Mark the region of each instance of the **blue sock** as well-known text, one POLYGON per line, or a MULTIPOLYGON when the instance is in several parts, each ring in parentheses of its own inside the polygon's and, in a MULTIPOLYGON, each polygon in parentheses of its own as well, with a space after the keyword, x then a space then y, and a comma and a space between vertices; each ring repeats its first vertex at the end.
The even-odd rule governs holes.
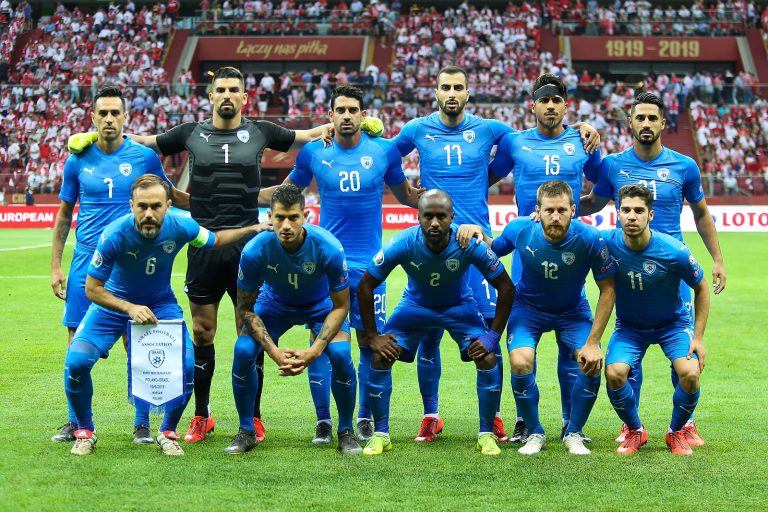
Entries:
POLYGON ((249 432, 255 432, 253 423, 254 403, 258 385, 258 375, 256 365, 256 359, 260 349, 251 336, 238 336, 234 348, 234 355, 232 371, 232 384, 235 403, 239 418, 239 427, 249 432))
POLYGON ((358 366, 358 384, 359 388, 358 397, 358 419, 372 419, 367 387, 368 385, 368 376, 372 355, 372 350, 367 347, 359 346, 360 356, 358 366))
POLYGON ((65 389, 69 405, 75 413, 78 429, 94 430, 92 415, 92 406, 93 388, 91 376, 91 370, 100 357, 98 349, 93 345, 81 340, 76 340, 70 345, 67 355, 65 365, 65 389))
POLYGON ((479 433, 493 432, 493 425, 499 402, 498 398, 502 385, 500 374, 497 366, 490 370, 483 370, 477 369, 477 379, 476 383, 479 407, 479 433))
MULTIPOLYGON (((517 405, 517 401, 516 400, 514 401, 515 405, 516 419, 522 419, 523 417, 521 412, 517 405)), ((534 362, 533 369, 532 373, 535 379, 537 372, 537 361, 535 358, 534 362)))
POLYGON ((643 373, 642 362, 640 361, 635 367, 631 367, 629 374, 627 379, 632 389, 634 395, 635 401, 635 407, 639 412, 640 398, 640 394, 643 381, 643 373))
POLYGON ((681 430, 692 416, 700 396, 700 388, 693 393, 686 392, 678 382, 673 395, 673 409, 671 421, 669 428, 674 432, 681 430))
POLYGON ((591 377, 580 372, 575 383, 571 397, 572 401, 572 407, 568 424, 566 430, 566 435, 574 432, 581 433, 594 405, 596 401, 601 379, 600 374, 591 377))
POLYGON ((572 394, 575 383, 580 373, 578 362, 573 359, 573 354, 571 349, 561 344, 558 336, 558 349, 557 370, 561 399, 561 412, 563 420, 568 422, 572 408, 572 394))
MULTIPOLYGON (((679 382, 679 378, 675 370, 673 365, 670 365, 671 373, 671 380, 673 388, 674 389, 676 390, 678 386, 679 382)), ((692 412, 688 421, 690 421, 694 419, 695 414, 693 413, 692 412)))
POLYGON ((150 405, 145 402, 136 401, 134 404, 135 409, 134 428, 138 427, 140 425, 150 426, 150 405))
POLYGON ((607 386, 607 392, 611 403, 614 409, 620 418, 631 430, 638 430, 642 425, 639 417, 633 390, 628 381, 621 387, 614 390, 607 386))
POLYGON ((527 374, 520 375, 512 374, 512 387, 518 413, 522 416, 530 434, 544 434, 544 429, 540 422, 538 413, 539 395, 539 390, 532 372, 527 374))
POLYGON ((332 373, 331 362, 324 351, 308 368, 307 372, 310 390, 318 421, 331 421, 330 406, 330 400, 332 373))
POLYGON ((374 421, 375 432, 389 434, 389 422, 390 400, 392 389, 392 374, 391 369, 383 370, 378 370, 371 368, 369 374, 369 381, 368 385, 369 401, 374 421))
POLYGON ((186 343, 186 347, 184 373, 184 399, 182 403, 175 408, 170 410, 166 409, 160 427, 160 432, 171 431, 176 431, 178 424, 189 401, 192 395, 194 383, 194 350, 191 338, 187 334, 186 343))
POLYGON ((440 341, 444 331, 436 329, 429 332, 420 342, 416 358, 417 362, 417 374, 419 387, 423 403, 423 411, 424 415, 433 414, 438 414, 439 410, 439 384, 441 373, 440 341))
POLYGON ((351 347, 349 342, 333 342, 328 344, 325 350, 332 367, 332 381, 330 386, 332 391, 339 415, 338 432, 349 430, 354 431, 353 417, 355 408, 357 387, 355 367, 351 355, 351 347))

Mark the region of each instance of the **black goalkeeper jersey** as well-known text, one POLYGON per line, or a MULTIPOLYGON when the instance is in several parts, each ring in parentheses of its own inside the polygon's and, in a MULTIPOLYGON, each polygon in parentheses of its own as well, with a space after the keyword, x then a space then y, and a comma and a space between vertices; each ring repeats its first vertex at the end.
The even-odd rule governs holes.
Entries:
POLYGON ((163 155, 171 155, 187 150, 190 156, 190 211, 193 219, 206 228, 213 230, 243 227, 256 223, 258 219, 258 196, 261 186, 261 160, 264 149, 268 148, 283 152, 287 151, 294 142, 295 132, 266 121, 252 121, 245 119, 235 130, 223 130, 214 128, 210 119, 197 123, 185 123, 157 136, 157 144, 163 155))

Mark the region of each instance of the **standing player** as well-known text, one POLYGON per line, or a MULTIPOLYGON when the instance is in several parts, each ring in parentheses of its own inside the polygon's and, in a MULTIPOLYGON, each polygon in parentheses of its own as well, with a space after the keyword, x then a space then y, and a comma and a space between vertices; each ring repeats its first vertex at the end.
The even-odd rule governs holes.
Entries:
MULTIPOLYGON (((59 195, 61 202, 53 232, 51 270, 51 285, 56 296, 66 302, 62 324, 68 328, 70 343, 90 304, 85 292, 86 274, 89 262, 98 243, 100 234, 110 222, 130 212, 131 186, 137 178, 145 174, 157 175, 170 184, 163 171, 160 160, 153 151, 123 137, 122 128, 127 118, 122 92, 118 87, 108 86, 98 90, 93 102, 92 121, 97 130, 95 144, 80 154, 70 156, 65 164, 62 188, 59 195), (74 208, 78 200, 80 205, 76 230, 77 241, 68 277, 63 274, 61 262, 64 248, 70 230, 74 208)), ((134 441, 138 443, 154 443, 149 427, 149 410, 138 406, 135 419, 134 441)), ((67 421, 51 439, 57 442, 73 441, 77 425, 74 413, 70 408, 67 421)), ((175 206, 189 209, 189 195, 172 188, 171 193, 175 206)))
MULTIPOLYGON (((597 183, 590 194, 582 198, 582 214, 587 215, 601 210, 611 198, 618 204, 618 192, 621 187, 630 184, 640 184, 651 189, 656 213, 652 225, 653 229, 670 235, 682 242, 680 219, 684 201, 688 201, 696 224, 697 230, 713 260, 712 272, 715 295, 721 293, 726 287, 726 274, 714 221, 708 211, 698 166, 693 159, 662 146, 660 137, 666 123, 664 116, 664 105, 661 99, 649 92, 638 95, 632 105, 628 120, 633 137, 633 146, 619 153, 610 155, 603 159, 597 183)), ((639 407, 640 390, 642 383, 642 366, 632 368, 629 378, 639 407)), ((695 422, 691 419, 685 428, 686 438, 691 446, 701 446, 704 442, 698 433, 695 422)), ((691 298, 690 289, 685 283, 681 283, 681 294, 687 309, 691 312, 691 298)), ((677 386, 678 376, 673 367, 671 372, 673 387, 677 386)), ((624 425, 617 442, 624 440, 628 427, 624 425)))
MULTIPOLYGON (((582 430, 597 398, 603 358, 599 344, 615 302, 614 267, 607 248, 598 230, 579 221, 572 221, 576 211, 571 187, 563 181, 547 181, 538 188, 536 211, 542 222, 537 222, 525 217, 519 217, 508 224, 501 235, 492 241, 485 235, 485 240, 496 253, 503 256, 517 249, 522 274, 516 286, 515 302, 507 329, 513 393, 518 411, 522 414, 529 434, 519 453, 530 456, 539 453, 545 444, 545 435, 538 414, 539 392, 534 371, 538 343, 543 333, 554 330, 566 351, 573 354, 579 368, 571 393, 570 407, 563 442, 571 454, 586 455, 591 453, 584 445, 582 430), (600 291, 594 320, 583 291, 586 277, 590 270, 600 291)), ((467 226, 467 231, 482 238, 482 230, 477 226, 467 226)))
MULTIPOLYGON (((597 179, 601 158, 599 150, 589 154, 583 149, 578 132, 562 124, 567 108, 567 88, 557 76, 545 73, 537 78, 532 87, 533 103, 530 110, 536 115, 536 128, 508 134, 499 143, 494 159, 489 166, 489 181, 492 185, 512 172, 514 177, 516 199, 519 217, 528 216, 537 209, 537 191, 542 184, 552 179, 563 180, 576 193, 575 216, 579 215, 579 197, 584 177, 593 182, 597 179)), ((568 345, 557 335, 558 353, 557 373, 560 386, 563 425, 560 438, 564 436, 571 409, 571 392, 579 372, 579 364, 568 345)), ((519 253, 514 252, 511 274, 514 283, 519 282, 521 265, 519 253)), ((520 415, 511 441, 523 442, 528 434, 520 426, 520 415)))
MULTIPOLYGON (((439 112, 408 122, 394 140, 403 157, 415 149, 419 151, 421 184, 428 189, 435 188, 445 190, 455 202, 456 223, 479 224, 487 235, 491 235, 487 191, 489 184, 487 171, 492 149, 512 129, 500 121, 485 119, 464 112, 469 98, 467 74, 463 69, 455 66, 447 66, 438 73, 435 94, 439 112)), ((419 384, 424 404, 424 416, 416 441, 431 441, 442 430, 443 422, 438 413, 438 392, 441 369, 439 345, 443 333, 438 330, 429 334, 420 346, 417 361, 419 384)), ((494 317, 496 296, 493 288, 476 269, 469 269, 470 286, 481 313, 488 320, 494 317)), ((593 150, 599 148, 599 135, 590 127, 584 124, 581 129, 587 147, 593 150)), ((501 417, 494 420, 494 431, 500 441, 507 440, 501 417)), ((503 358, 498 347, 497 362, 502 373, 503 358)))
POLYGON ((356 389, 356 376, 351 354, 349 326, 346 320, 349 310, 349 282, 343 247, 326 229, 304 223, 307 215, 301 190, 293 185, 281 185, 272 195, 270 218, 274 225, 274 232, 255 237, 243 250, 238 278, 238 299, 237 312, 244 327, 235 344, 232 383, 240 424, 238 432, 224 452, 231 454, 243 454, 258 445, 252 421, 254 401, 258 386, 257 357, 263 350, 277 363, 282 375, 297 375, 325 352, 330 360, 334 377, 332 388, 339 414, 338 449, 345 455, 359 454, 361 450, 353 432, 353 419, 356 389), (293 326, 307 324, 315 336, 308 350, 279 349, 277 345, 280 336, 293 326))
MULTIPOLYGON (((313 178, 317 181, 321 199, 319 225, 332 233, 342 243, 349 268, 350 290, 350 325, 355 329, 360 351, 358 368, 359 404, 357 431, 359 442, 366 442, 372 435, 372 418, 368 404, 367 377, 371 359, 371 351, 363 341, 365 334, 360 318, 356 289, 368 263, 381 247, 382 229, 382 197, 385 183, 402 204, 416 209, 419 191, 411 187, 402 171, 402 160, 399 152, 391 141, 362 134, 360 126, 367 114, 363 104, 363 91, 356 87, 343 85, 336 88, 331 98, 329 117, 334 125, 335 136, 333 145, 326 146, 320 141, 307 144, 298 154, 294 168, 283 184, 292 184, 303 188, 309 186, 313 178)), ((329 444, 332 439, 330 408, 330 396, 332 377, 328 358, 323 354, 307 370, 318 419, 314 444, 329 444)), ((386 314, 386 286, 383 282, 374 294, 378 333, 383 328, 386 314)), ((272 189, 266 189, 262 195, 269 197, 272 189)))
POLYGON ((477 370, 477 391, 479 403, 480 426, 476 447, 484 455, 500 455, 493 429, 502 381, 496 362, 496 349, 514 298, 514 288, 499 259, 486 244, 474 244, 463 250, 456 240, 458 225, 452 224, 454 217, 451 198, 442 190, 429 190, 419 200, 419 226, 414 226, 396 235, 387 247, 378 253, 370 263, 358 287, 361 314, 369 346, 373 352, 368 389, 370 403, 374 418, 375 433, 365 448, 364 455, 378 455, 393 448, 389 436, 389 409, 392 386, 391 368, 397 359, 412 363, 421 340, 429 330, 446 329, 459 346, 462 360, 475 362, 477 370), (408 274, 408 283, 402 299, 384 328, 384 334, 377 333, 373 292, 398 264, 408 274), (489 331, 468 286, 467 272, 473 265, 498 293, 495 315, 489 331))
POLYGON ((606 373, 608 396, 616 412, 628 427, 628 431, 617 452, 621 454, 635 453, 647 442, 648 435, 640 419, 632 386, 626 382, 631 369, 637 367, 651 344, 659 344, 672 365, 678 379, 674 392, 672 417, 665 441, 674 455, 693 455, 684 428, 696 406, 700 393, 700 375, 704 368, 706 351, 703 342, 710 301, 709 290, 701 268, 686 246, 676 238, 648 228, 654 217, 652 188, 636 184, 624 186, 618 192, 618 213, 622 228, 608 234, 606 241, 616 265, 616 325, 606 353, 606 373), (680 292, 680 281, 694 289, 694 325, 680 292))
MULTIPOLYGON (((190 153, 190 210, 193 218, 208 230, 247 226, 258 222, 258 198, 261 185, 260 169, 263 150, 268 148, 283 152, 301 147, 306 143, 327 134, 328 127, 294 131, 286 129, 266 121, 251 121, 242 117, 241 110, 248 97, 241 72, 234 67, 221 67, 214 74, 209 99, 213 107, 212 119, 197 123, 184 123, 160 135, 131 137, 135 140, 166 155, 176 154, 186 150, 190 153)), ((214 428, 215 420, 209 417, 209 397, 215 362, 214 338, 216 334, 218 307, 225 292, 235 304, 237 270, 243 242, 224 249, 211 252, 202 252, 192 246, 188 250, 188 263, 185 290, 188 296, 193 320, 193 336, 195 347, 195 413, 185 439, 188 443, 200 441, 214 428)), ((265 439, 265 431, 260 416, 260 386, 256 401, 254 424, 260 442, 265 439)))
MULTIPOLYGON (((65 374, 65 386, 69 403, 77 418, 76 442, 70 453, 78 455, 90 455, 96 442, 92 413, 93 384, 91 378, 91 370, 99 358, 105 358, 118 338, 125 333, 129 320, 146 324, 165 319, 183 319, 183 313, 171 288, 171 273, 175 256, 187 242, 204 250, 230 243, 261 230, 265 226, 254 226, 211 233, 189 218, 166 214, 171 204, 169 188, 161 178, 149 175, 140 177, 132 186, 130 205, 132 213, 110 223, 102 234, 89 266, 86 287, 87 297, 93 301, 74 337, 67 355, 65 374)), ((189 360, 185 362, 184 388, 185 395, 180 405, 166 410, 156 439, 165 455, 183 455, 175 430, 191 392, 193 366, 191 341, 187 339, 189 360)))

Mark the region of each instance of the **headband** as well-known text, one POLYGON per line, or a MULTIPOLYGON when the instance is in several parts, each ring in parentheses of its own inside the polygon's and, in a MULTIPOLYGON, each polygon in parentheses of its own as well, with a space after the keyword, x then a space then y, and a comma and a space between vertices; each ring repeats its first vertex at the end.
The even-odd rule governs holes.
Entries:
POLYGON ((559 96, 564 98, 559 89, 556 85, 552 84, 547 84, 534 91, 533 96, 533 100, 536 101, 544 97, 550 97, 559 96))

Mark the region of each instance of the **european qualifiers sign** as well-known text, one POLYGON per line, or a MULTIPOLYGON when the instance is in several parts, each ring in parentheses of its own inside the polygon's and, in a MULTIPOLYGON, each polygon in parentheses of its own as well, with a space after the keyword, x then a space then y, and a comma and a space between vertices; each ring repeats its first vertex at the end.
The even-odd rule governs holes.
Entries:
POLYGON ((198 41, 194 59, 198 61, 285 61, 289 60, 300 61, 360 61, 363 57, 363 51, 365 44, 365 37, 343 37, 201 37, 198 41))
POLYGON ((128 397, 131 402, 140 401, 148 404, 154 409, 172 409, 180 405, 179 400, 184 400, 184 372, 186 327, 182 319, 177 320, 161 320, 156 324, 138 324, 132 321, 129 323, 128 358, 128 397))

